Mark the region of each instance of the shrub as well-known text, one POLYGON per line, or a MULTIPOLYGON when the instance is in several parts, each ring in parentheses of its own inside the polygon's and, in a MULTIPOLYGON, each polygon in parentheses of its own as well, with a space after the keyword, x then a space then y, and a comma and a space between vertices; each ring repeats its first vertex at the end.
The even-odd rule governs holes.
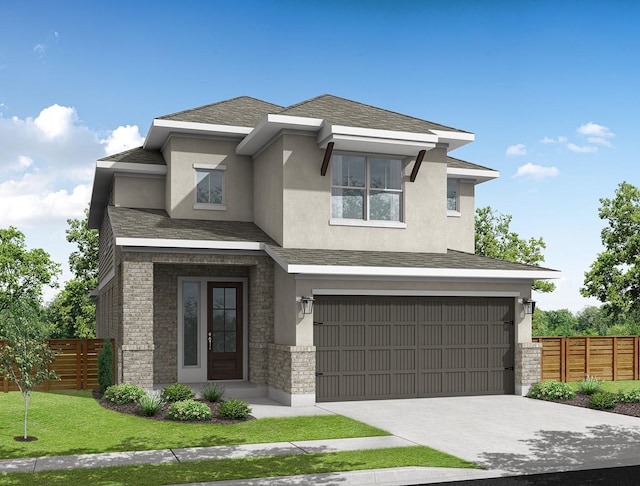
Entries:
POLYGON ((589 400, 589 404, 590 408, 598 410, 604 410, 613 409, 618 402, 619 399, 617 394, 612 393, 608 392, 600 392, 592 395, 589 400))
POLYGON ((187 421, 207 420, 211 418, 211 410, 207 404, 191 399, 186 400, 178 401, 171 404, 167 412, 166 417, 172 420, 187 421))
POLYGON ((105 339, 103 346, 98 355, 98 380, 100 393, 104 394, 107 388, 113 385, 113 351, 110 339, 105 339))
POLYGON ((163 403, 159 395, 155 392, 149 392, 139 400, 138 405, 139 412, 144 416, 154 416, 159 412, 162 407, 163 403))
POLYGON ((221 400, 225 392, 225 388, 223 386, 216 383, 211 383, 206 386, 203 390, 203 395, 204 399, 210 402, 217 402, 221 400))
POLYGON ((218 409, 218 414, 221 418, 232 419, 244 419, 250 414, 252 410, 246 402, 234 398, 227 401, 221 403, 218 409))
POLYGON ((175 383, 175 384, 168 386, 163 389, 161 397, 163 401, 168 402, 175 402, 188 400, 193 399, 195 395, 192 389, 186 385, 175 383))
POLYGON ((621 391, 618 395, 619 402, 634 403, 640 402, 640 389, 632 389, 630 390, 621 391))
POLYGON ((602 391, 602 382, 596 377, 587 377, 579 383, 579 391, 584 394, 588 395, 592 395, 595 393, 602 391))
POLYGON ((546 380, 533 384, 527 396, 532 398, 551 401, 564 400, 568 400, 574 398, 575 394, 570 385, 552 380, 546 380))
POLYGON ((135 385, 124 383, 121 384, 113 385, 107 388, 103 396, 103 400, 114 403, 122 404, 131 403, 138 403, 146 394, 143 389, 135 385))

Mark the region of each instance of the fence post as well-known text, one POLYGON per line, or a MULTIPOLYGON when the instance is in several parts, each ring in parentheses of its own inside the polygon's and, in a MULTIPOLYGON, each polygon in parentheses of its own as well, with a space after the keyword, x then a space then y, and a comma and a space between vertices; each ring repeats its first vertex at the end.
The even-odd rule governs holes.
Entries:
POLYGON ((639 377, 639 358, 640 360, 639 351, 639 346, 640 336, 636 336, 634 339, 633 362, 633 379, 638 381, 639 377))
POLYGON ((566 382, 566 364, 567 346, 566 337, 562 336, 560 339, 560 382, 566 382))
POLYGON ((590 339, 589 337, 585 337, 585 377, 587 376, 591 376, 590 369, 590 350, 591 344, 590 339))
POLYGON ((613 336, 612 365, 612 373, 613 381, 617 381, 617 364, 618 340, 617 336, 613 336))

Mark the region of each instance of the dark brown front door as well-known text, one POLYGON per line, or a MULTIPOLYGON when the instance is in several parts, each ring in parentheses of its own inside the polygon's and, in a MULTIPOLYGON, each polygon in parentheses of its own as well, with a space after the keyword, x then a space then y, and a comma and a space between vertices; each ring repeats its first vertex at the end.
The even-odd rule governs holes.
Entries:
POLYGON ((208 380, 243 379, 243 338, 242 334, 243 322, 242 310, 243 306, 243 298, 242 283, 230 282, 209 282, 207 290, 208 328, 208 380))

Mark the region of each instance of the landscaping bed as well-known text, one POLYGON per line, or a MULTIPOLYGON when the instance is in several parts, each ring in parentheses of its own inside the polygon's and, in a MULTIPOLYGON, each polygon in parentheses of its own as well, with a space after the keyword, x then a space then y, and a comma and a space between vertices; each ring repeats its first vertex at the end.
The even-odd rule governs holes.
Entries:
MULTIPOLYGON (((171 403, 165 403, 156 415, 150 416, 145 416, 140 413, 137 403, 130 403, 122 404, 109 402, 102 399, 102 395, 97 390, 93 390, 93 397, 102 407, 122 413, 159 421, 169 421, 176 422, 166 417, 167 411, 171 403)), ((197 420, 190 423, 200 423, 231 424, 256 419, 250 415, 242 419, 224 419, 219 417, 217 412, 222 402, 210 402, 203 400, 197 400, 206 405, 211 409, 211 418, 207 420, 197 420)))
MULTIPOLYGON (((613 409, 603 410, 602 411, 621 414, 636 417, 640 417, 640 403, 624 403, 617 403, 613 409)), ((586 408, 590 408, 589 405, 590 396, 576 391, 575 399, 556 401, 558 403, 586 408)))

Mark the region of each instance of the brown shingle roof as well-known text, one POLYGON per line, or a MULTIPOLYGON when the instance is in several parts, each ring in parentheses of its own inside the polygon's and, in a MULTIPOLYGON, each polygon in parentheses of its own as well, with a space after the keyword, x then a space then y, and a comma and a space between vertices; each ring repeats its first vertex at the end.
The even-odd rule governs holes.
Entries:
POLYGON ((252 222, 198 220, 182 219, 171 219, 164 210, 148 209, 135 209, 109 206, 108 211, 115 237, 191 240, 225 241, 232 242, 261 242, 276 246, 274 241, 252 222))
POLYGON ((459 159, 447 156, 447 166, 453 168, 465 169, 488 170, 495 170, 493 169, 479 165, 459 159))
POLYGON ((249 127, 254 127, 268 114, 277 113, 283 109, 283 107, 247 96, 242 96, 231 99, 159 117, 161 119, 201 123, 249 127))
POLYGON ((462 132, 464 131, 369 105, 327 94, 319 96, 288 107, 282 110, 280 114, 286 115, 319 118, 326 120, 334 124, 339 125, 367 128, 424 133, 433 129, 462 132))
POLYGON ((545 268, 494 259, 478 255, 451 250, 446 253, 422 253, 367 251, 302 249, 293 249, 269 246, 281 259, 291 265, 353 266, 374 267, 423 268, 495 270, 532 271, 546 270, 553 271, 545 268))
POLYGON ((99 161, 105 161, 122 162, 143 164, 162 165, 166 165, 164 158, 159 150, 149 150, 138 147, 119 153, 110 155, 106 157, 99 159, 99 161))

